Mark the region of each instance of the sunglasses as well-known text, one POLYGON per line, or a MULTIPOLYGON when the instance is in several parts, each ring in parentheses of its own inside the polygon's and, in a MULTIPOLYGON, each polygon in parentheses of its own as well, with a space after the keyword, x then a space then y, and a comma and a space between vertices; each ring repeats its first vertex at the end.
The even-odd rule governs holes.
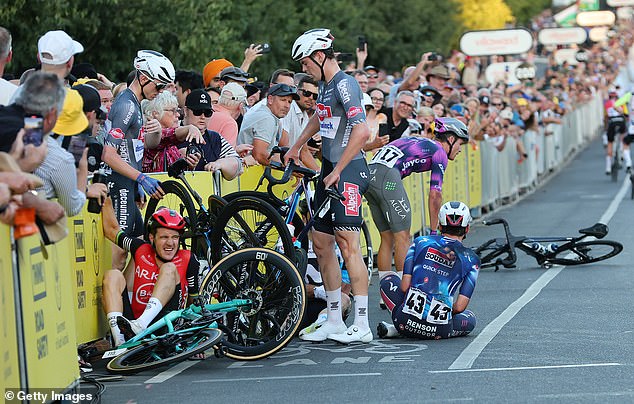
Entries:
POLYGON ((371 97, 371 101, 376 102, 380 101, 384 101, 384 98, 375 97, 371 97))
POLYGON ((317 100, 318 96, 318 93, 315 93, 307 90, 301 89, 300 92, 304 97, 312 97, 313 100, 317 100))
POLYGON ((376 79, 380 76, 377 74, 368 74, 368 76, 366 77, 376 79))
POLYGON ((492 106, 502 106, 505 104, 501 103, 491 103, 492 106))
POLYGON ((295 86, 291 86, 283 83, 277 83, 276 86, 279 86, 274 91, 269 93, 269 95, 276 95, 282 93, 297 93, 297 89, 295 86))
POLYGON ((193 109, 191 109, 192 112, 194 116, 200 116, 204 114, 204 116, 208 118, 212 116, 213 112, 212 110, 193 109))
POLYGON ((435 97, 435 93, 433 92, 427 91, 429 92, 424 92, 423 95, 427 97, 435 97))

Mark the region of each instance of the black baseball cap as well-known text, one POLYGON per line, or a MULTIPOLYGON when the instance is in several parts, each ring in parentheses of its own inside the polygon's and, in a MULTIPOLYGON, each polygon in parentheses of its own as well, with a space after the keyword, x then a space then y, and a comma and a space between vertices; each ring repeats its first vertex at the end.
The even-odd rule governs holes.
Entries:
POLYGON ((299 96, 295 87, 283 83, 279 83, 270 87, 268 95, 275 96, 286 96, 291 95, 294 100, 299 100, 299 96))
POLYGON ((76 90, 80 95, 83 101, 83 111, 86 112, 95 111, 97 114, 97 119, 105 120, 107 116, 107 111, 102 107, 101 103, 101 99, 99 93, 95 88, 90 85, 84 84, 79 84, 72 87, 72 89, 76 90))
POLYGON ((249 74, 240 68, 234 66, 230 66, 222 70, 219 75, 221 80, 226 81, 225 79, 231 79, 235 81, 244 82, 248 81, 249 74))
POLYGON ((187 96, 185 102, 186 107, 192 110, 211 110, 212 106, 211 99, 209 95, 205 90, 201 89, 195 89, 190 92, 187 96))

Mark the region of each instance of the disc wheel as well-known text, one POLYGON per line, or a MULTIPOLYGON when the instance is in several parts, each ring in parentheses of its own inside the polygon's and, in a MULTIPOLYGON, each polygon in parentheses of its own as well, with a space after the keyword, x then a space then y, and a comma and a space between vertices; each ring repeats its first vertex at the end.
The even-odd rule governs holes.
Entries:
POLYGON ((196 354, 210 349, 221 341, 223 332, 218 329, 204 329, 194 331, 186 332, 182 334, 166 334, 129 350, 114 358, 107 365, 108 371, 121 374, 132 374, 151 369, 182 361, 196 354))
POLYGON ((615 256, 621 252, 624 247, 620 243, 608 240, 595 240, 593 241, 579 242, 565 248, 559 249, 555 252, 554 258, 549 258, 548 261, 554 264, 565 265, 575 265, 591 263, 601 261, 615 256))
POLYGON ((215 303, 228 301, 234 299, 249 299, 253 302, 251 306, 243 308, 235 312, 228 312, 224 320, 218 323, 225 334, 223 345, 227 357, 239 360, 253 360, 269 356, 283 348, 292 338, 301 323, 306 300, 305 289, 302 277, 288 258, 274 251, 261 248, 248 248, 233 253, 225 257, 213 267, 201 284, 200 295, 205 303, 215 303))

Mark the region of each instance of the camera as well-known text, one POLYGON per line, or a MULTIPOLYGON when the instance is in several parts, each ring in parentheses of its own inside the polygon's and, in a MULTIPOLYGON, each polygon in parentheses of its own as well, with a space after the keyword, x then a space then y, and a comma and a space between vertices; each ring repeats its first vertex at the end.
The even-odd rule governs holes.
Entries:
POLYGON ((270 44, 268 43, 265 43, 261 44, 261 49, 259 52, 259 54, 265 54, 270 53, 271 49, 270 44))
POLYGON ((434 52, 433 52, 429 55, 428 60, 429 61, 437 61, 438 59, 438 55, 434 52))
POLYGON ((197 144, 193 143, 190 143, 187 147, 186 151, 186 155, 188 156, 192 154, 197 154, 202 157, 203 156, 203 152, 201 148, 197 144))
POLYGON ((41 145, 43 140, 43 118, 35 116, 29 116, 24 118, 24 126, 25 132, 23 140, 24 145, 31 144, 37 147, 41 145))

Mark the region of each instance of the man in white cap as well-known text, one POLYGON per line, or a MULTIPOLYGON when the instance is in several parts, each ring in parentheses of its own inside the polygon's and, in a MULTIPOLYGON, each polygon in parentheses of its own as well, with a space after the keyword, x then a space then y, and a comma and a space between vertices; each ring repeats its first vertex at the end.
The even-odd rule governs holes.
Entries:
POLYGON ((65 80, 66 76, 70 73, 74 63, 74 55, 84 51, 83 46, 78 42, 74 40, 65 32, 60 30, 50 31, 43 35, 38 41, 38 58, 42 67, 42 71, 56 74, 60 79, 65 80))

